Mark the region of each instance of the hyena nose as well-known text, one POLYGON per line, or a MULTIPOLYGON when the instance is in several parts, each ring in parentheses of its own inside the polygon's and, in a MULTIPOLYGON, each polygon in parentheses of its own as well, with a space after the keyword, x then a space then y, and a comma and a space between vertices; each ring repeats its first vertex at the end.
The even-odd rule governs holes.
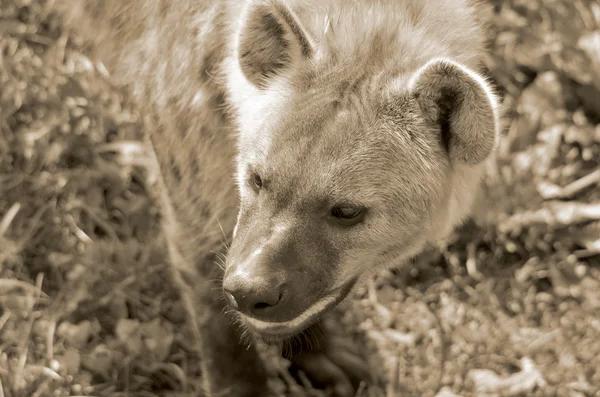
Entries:
POLYGON ((223 281, 223 288, 225 297, 231 307, 243 313, 256 318, 264 319, 268 319, 271 314, 277 311, 278 306, 282 300, 284 293, 284 284, 273 278, 257 276, 251 277, 232 274, 225 277, 223 281))

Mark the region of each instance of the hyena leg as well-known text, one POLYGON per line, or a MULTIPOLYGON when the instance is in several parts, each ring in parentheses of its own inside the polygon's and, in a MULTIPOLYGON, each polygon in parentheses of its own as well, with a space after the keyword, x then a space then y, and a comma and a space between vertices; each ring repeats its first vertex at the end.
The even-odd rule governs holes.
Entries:
POLYGON ((222 275, 221 269, 211 259, 207 259, 197 265, 204 271, 197 271, 191 272, 174 270, 176 280, 180 287, 181 294, 191 318, 196 336, 201 363, 204 391, 210 397, 228 396, 233 397, 268 397, 272 395, 269 391, 267 385, 267 374, 263 363, 256 349, 242 342, 242 334, 230 315, 224 311, 225 306, 224 302, 220 297, 220 279, 222 275))
POLYGON ((369 382, 370 378, 369 373, 364 360, 359 353, 335 340, 322 322, 313 327, 313 331, 308 331, 301 337, 294 340, 291 345, 292 372, 302 371, 316 387, 325 387, 331 389, 336 397, 353 397, 361 381, 369 382))

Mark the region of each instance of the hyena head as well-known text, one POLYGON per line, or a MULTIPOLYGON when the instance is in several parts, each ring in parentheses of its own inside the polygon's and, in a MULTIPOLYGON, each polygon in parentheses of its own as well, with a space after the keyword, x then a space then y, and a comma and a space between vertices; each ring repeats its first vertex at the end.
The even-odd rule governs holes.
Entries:
MULTIPOLYGON (((229 95, 239 122, 239 151, 237 174, 241 201, 238 219, 227 260, 223 286, 225 297, 251 331, 268 338, 286 338, 301 331, 342 300, 362 277, 384 266, 397 265, 423 248, 425 244, 444 238, 469 210, 483 164, 495 147, 497 134, 496 100, 484 79, 467 65, 479 52, 479 35, 474 29, 473 47, 454 50, 445 42, 427 36, 426 28, 451 30, 448 26, 430 26, 428 5, 435 8, 447 1, 422 1, 381 1, 368 12, 351 9, 339 12, 337 26, 326 14, 303 14, 311 22, 302 24, 300 14, 279 0, 248 2, 227 72, 229 95), (321 22, 334 32, 317 32, 321 22)), ((339 1, 335 7, 355 6, 356 2, 339 1)), ((457 14, 472 24, 471 14, 457 14)))

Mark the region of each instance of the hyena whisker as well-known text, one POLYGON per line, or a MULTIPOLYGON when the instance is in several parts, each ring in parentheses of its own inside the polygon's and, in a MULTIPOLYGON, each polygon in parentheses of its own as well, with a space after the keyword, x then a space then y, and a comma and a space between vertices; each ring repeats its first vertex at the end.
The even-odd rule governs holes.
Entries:
POLYGON ((229 244, 228 237, 224 230, 222 225, 219 219, 217 217, 217 221, 219 225, 219 227, 223 235, 223 238, 222 242, 225 248, 228 250, 230 245, 229 244))

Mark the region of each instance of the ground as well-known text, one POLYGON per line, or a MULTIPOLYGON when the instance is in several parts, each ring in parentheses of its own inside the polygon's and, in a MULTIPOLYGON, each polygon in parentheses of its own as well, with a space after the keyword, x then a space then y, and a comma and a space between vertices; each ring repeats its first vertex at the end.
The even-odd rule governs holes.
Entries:
MULTIPOLYGON (((503 140, 489 171, 475 219, 456 232, 446 247, 428 251, 402 271, 387 271, 375 277, 342 311, 343 339, 364 355, 373 381, 356 396, 489 396, 600 396, 600 103, 600 3, 592 0, 494 0, 489 34, 491 53, 485 63, 503 101, 503 140)), ((0 397, 83 396, 193 396, 201 377, 184 312, 169 278, 155 207, 146 190, 146 162, 139 142, 141 131, 134 105, 99 65, 85 56, 78 38, 63 29, 48 0, 0 0, 0 397)), ((306 384, 291 391, 294 396, 327 396, 306 384)), ((285 378, 274 381, 282 388, 291 381, 285 378)))

